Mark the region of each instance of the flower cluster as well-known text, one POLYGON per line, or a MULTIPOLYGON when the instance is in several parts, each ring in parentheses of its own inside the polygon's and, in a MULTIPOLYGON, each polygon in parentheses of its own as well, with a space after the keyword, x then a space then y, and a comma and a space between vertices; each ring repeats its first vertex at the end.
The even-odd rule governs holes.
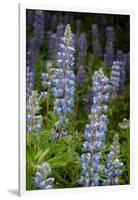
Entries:
POLYGON ((106 113, 108 109, 108 105, 104 105, 109 101, 109 93, 110 89, 109 80, 103 73, 102 69, 100 69, 94 73, 93 80, 93 84, 92 88, 93 92, 93 102, 91 108, 91 114, 89 115, 89 119, 90 123, 86 125, 84 137, 86 141, 83 144, 81 159, 80 160, 82 164, 82 175, 78 182, 82 185, 86 187, 91 186, 97 186, 100 184, 99 175, 102 169, 100 163, 102 156, 101 152, 105 147, 104 140, 105 142, 105 135, 107 127, 107 116, 103 113, 106 113))
POLYGON ((28 133, 37 132, 41 131, 42 130, 41 126, 42 120, 42 116, 38 114, 40 110, 39 103, 40 96, 39 98, 38 95, 37 91, 32 91, 32 93, 31 94, 27 94, 27 100, 26 111, 26 115, 27 127, 26 125, 27 131, 28 133))
POLYGON ((126 70, 125 69, 125 63, 120 61, 114 61, 112 65, 111 79, 110 79, 112 87, 112 93, 117 93, 115 92, 122 91, 124 89, 125 79, 126 70))
POLYGON ((56 44, 55 46, 56 42, 56 33, 54 33, 51 31, 50 30, 47 34, 48 40, 48 51, 50 55, 50 57, 53 61, 56 57, 56 50, 58 49, 55 48, 56 44))
POLYGON ((105 181, 104 179, 103 185, 118 185, 119 183, 119 175, 120 177, 123 171, 124 165, 124 163, 120 162, 119 158, 120 154, 120 148, 119 139, 118 135, 115 135, 113 139, 113 142, 111 146, 110 147, 110 151, 108 155, 107 156, 106 162, 105 173, 106 177, 107 177, 105 181))
POLYGON ((106 40, 105 55, 105 63, 109 66, 111 67, 114 59, 114 47, 115 37, 114 28, 110 26, 106 28, 106 40))
POLYGON ((51 168, 49 164, 45 162, 42 166, 38 165, 37 168, 36 176, 34 181, 34 185, 38 187, 40 189, 53 189, 53 184, 55 179, 50 177, 49 179, 48 177, 51 173, 52 172, 51 168))
POLYGON ((92 27, 92 38, 93 44, 92 42, 93 46, 93 53, 95 57, 101 57, 102 55, 102 48, 99 41, 99 34, 97 24, 93 24, 92 27))
POLYGON ((124 85, 126 80, 127 66, 126 67, 127 62, 126 64, 127 59, 126 54, 124 54, 121 50, 117 50, 116 56, 116 60, 119 61, 121 70, 120 71, 121 75, 120 84, 120 90, 123 90, 124 89, 124 85))
POLYGON ((34 37, 31 39, 28 50, 27 49, 26 61, 27 65, 26 70, 27 68, 26 79, 26 87, 27 93, 31 93, 34 88, 34 83, 35 77, 34 72, 35 74, 35 66, 38 54, 39 54, 40 47, 41 43, 44 33, 44 25, 45 27, 44 20, 45 16, 43 11, 35 11, 34 16, 34 25, 33 23, 34 31, 34 37))
POLYGON ((77 66, 79 67, 81 65, 85 65, 86 61, 87 51, 88 48, 86 35, 87 34, 83 33, 78 37, 76 46, 77 50, 77 66))
POLYGON ((61 38, 63 37, 65 29, 64 25, 61 23, 57 26, 56 39, 56 44, 57 42, 56 46, 57 44, 57 48, 58 50, 58 46, 61 42, 61 38))
POLYGON ((26 92, 29 94, 31 94, 32 90, 33 92, 34 84, 34 68, 36 60, 37 54, 32 48, 30 48, 27 53, 26 58, 26 66, 27 64, 26 69, 26 92))
POLYGON ((80 65, 77 73, 76 79, 76 83, 78 87, 83 87, 85 85, 87 76, 86 77, 86 72, 83 66, 84 65, 80 65))
MULTIPOLYGON (((44 88, 48 91, 52 86, 51 80, 52 72, 52 61, 50 60, 46 62, 46 72, 43 72, 41 75, 42 80, 42 84, 43 88, 44 88)), ((42 97, 43 96, 47 96, 49 94, 46 92, 41 92, 42 97)))
POLYGON ((119 91, 120 90, 120 86, 121 72, 120 62, 118 61, 114 61, 112 65, 112 69, 111 76, 110 80, 112 88, 112 93, 115 93, 119 91))
POLYGON ((34 23, 34 44, 35 46, 38 50, 38 52, 41 44, 41 42, 42 41, 44 34, 45 22, 45 18, 44 11, 37 10, 36 12, 35 10, 34 23))
POLYGON ((64 34, 64 26, 62 23, 58 25, 57 28, 56 32, 52 33, 54 32, 50 31, 48 33, 48 50, 50 54, 51 59, 55 60, 57 55, 58 47, 58 46, 61 41, 60 41, 64 34))
POLYGON ((74 53, 75 49, 72 46, 73 42, 71 29, 69 24, 68 26, 67 24, 65 31, 64 36, 62 39, 62 43, 60 43, 59 47, 57 64, 57 68, 55 68, 54 73, 52 80, 52 82, 54 85, 53 89, 52 87, 52 92, 55 98, 54 105, 54 110, 57 115, 58 115, 59 119, 56 123, 55 125, 56 129, 53 134, 53 137, 57 139, 64 135, 68 134, 66 133, 68 132, 63 129, 63 125, 66 125, 68 121, 66 116, 71 114, 73 109, 74 103, 75 82, 75 76, 73 71, 74 61, 74 53))

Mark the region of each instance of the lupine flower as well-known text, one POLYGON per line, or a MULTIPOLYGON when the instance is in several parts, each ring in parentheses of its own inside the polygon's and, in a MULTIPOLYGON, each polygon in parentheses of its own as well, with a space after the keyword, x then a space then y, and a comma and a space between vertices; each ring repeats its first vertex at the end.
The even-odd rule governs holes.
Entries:
POLYGON ((113 95, 117 92, 122 91, 124 89, 125 77, 125 67, 123 62, 119 61, 114 61, 112 67, 111 77, 110 82, 111 80, 112 91, 113 95))
POLYGON ((95 57, 101 57, 102 55, 102 48, 99 41, 99 34, 97 24, 93 24, 92 27, 92 40, 93 44, 92 42, 93 46, 93 53, 95 57))
POLYGON ((120 72, 120 91, 124 89, 124 85, 126 80, 126 57, 124 53, 122 51, 118 50, 117 51, 116 56, 116 60, 119 61, 120 65, 120 69, 121 67, 120 72))
POLYGON ((90 186, 98 186, 100 183, 99 177, 99 173, 103 170, 100 169, 102 169, 100 164, 102 156, 101 152, 105 147, 105 143, 104 145, 105 139, 105 135, 107 127, 107 117, 104 113, 108 112, 108 106, 104 104, 109 101, 109 93, 110 89, 109 80, 103 73, 102 69, 99 69, 101 70, 95 72, 93 76, 93 84, 92 88, 93 94, 93 102, 91 108, 91 113, 89 116, 89 121, 90 123, 86 125, 85 129, 85 133, 84 135, 85 141, 83 144, 81 159, 80 160, 82 164, 82 175, 78 182, 81 186, 82 185, 86 187, 90 186))
POLYGON ((59 24, 57 27, 57 31, 54 33, 50 31, 48 33, 48 49, 50 56, 50 57, 52 60, 56 60, 57 58, 58 46, 61 41, 60 41, 64 34, 64 26, 63 24, 59 24))
POLYGON ((78 70, 76 78, 76 83, 78 87, 83 87, 85 85, 86 81, 86 72, 83 66, 81 65, 78 70))
POLYGON ((70 25, 67 25, 65 31, 64 36, 62 39, 62 43, 60 43, 59 47, 57 64, 57 68, 55 68, 54 73, 52 80, 52 84, 53 82, 54 86, 52 89, 53 94, 55 98, 54 105, 54 112, 58 115, 59 119, 56 123, 55 126, 56 129, 53 134, 53 137, 57 139, 58 138, 62 137, 63 135, 67 135, 67 131, 64 130, 63 125, 66 126, 68 122, 67 117, 67 115, 69 115, 72 113, 74 104, 75 81, 75 76, 73 71, 74 61, 74 53, 75 49, 72 46, 73 42, 72 39, 72 35, 70 25))
POLYGON ((110 151, 108 155, 107 155, 105 171, 106 178, 107 177, 105 181, 104 179, 103 185, 118 185, 119 183, 119 178, 122 174, 124 166, 124 162, 123 164, 119 159, 120 153, 120 148, 119 139, 118 135, 115 135, 113 139, 113 142, 111 146, 110 147, 110 151))
POLYGON ((79 67, 81 65, 85 65, 86 61, 87 51, 88 48, 86 34, 84 33, 82 33, 77 40, 77 48, 76 46, 77 50, 77 66, 79 67))
POLYGON ((38 54, 39 54, 40 47, 41 43, 44 33, 44 12, 42 11, 38 11, 38 10, 34 12, 34 25, 33 23, 34 31, 34 36, 31 40, 29 46, 29 48, 27 52, 26 59, 27 66, 26 67, 27 71, 26 76, 26 88, 27 92, 31 94, 32 90, 34 89, 35 73, 35 66, 38 54))
POLYGON ((111 77, 110 80, 112 88, 112 93, 115 93, 119 91, 120 90, 120 86, 121 72, 120 62, 118 61, 114 61, 112 67, 111 77))
POLYGON ((51 74, 52 68, 52 61, 50 60, 46 62, 46 70, 45 74, 44 71, 41 75, 42 81, 42 86, 46 89, 48 90, 49 89, 52 87, 51 79, 52 73, 51 74))
POLYGON ((38 10, 36 12, 35 10, 34 23, 34 36, 35 44, 38 50, 39 50, 41 43, 42 40, 44 35, 45 22, 45 18, 44 11, 38 10))
POLYGON ((56 37, 57 41, 56 42, 58 46, 61 42, 61 39, 64 35, 65 27, 61 22, 57 27, 56 37))
POLYGON ((124 55, 123 51, 119 50, 117 50, 116 55, 116 60, 123 62, 125 62, 125 53, 124 55))
POLYGON ((50 30, 47 34, 48 38, 48 50, 50 55, 50 59, 55 60, 56 58, 57 49, 56 48, 56 35, 57 37, 56 33, 54 33, 51 31, 50 30))
POLYGON ((41 109, 39 105, 39 99, 37 91, 32 91, 32 93, 31 94, 27 94, 27 104, 26 113, 27 111, 26 117, 27 125, 26 129, 27 127, 27 132, 30 133, 34 132, 38 132, 42 130, 41 125, 42 121, 42 117, 43 116, 39 115, 40 108, 41 109))
POLYGON ((26 90, 28 94, 31 94, 32 90, 33 92, 34 84, 34 68, 36 60, 37 54, 32 48, 30 45, 30 48, 27 53, 26 58, 26 90))
POLYGON ((55 179, 48 176, 50 175, 52 171, 50 166, 49 164, 45 162, 42 166, 38 165, 37 168, 36 176, 34 182, 32 183, 40 189, 53 189, 53 184, 55 179))
POLYGON ((106 28, 106 39, 105 54, 105 63, 109 66, 111 67, 114 59, 114 47, 115 37, 114 28, 110 26, 106 28))

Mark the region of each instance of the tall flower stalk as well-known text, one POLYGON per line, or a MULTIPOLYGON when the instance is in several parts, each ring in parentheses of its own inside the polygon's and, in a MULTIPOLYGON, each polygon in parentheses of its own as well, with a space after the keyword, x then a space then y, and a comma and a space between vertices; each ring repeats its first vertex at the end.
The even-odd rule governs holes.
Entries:
POLYGON ((76 85, 79 87, 83 87, 84 86, 86 82, 87 76, 85 69, 83 66, 84 65, 80 65, 78 69, 77 75, 76 78, 76 85))
POLYGON ((111 146, 110 147, 110 151, 108 155, 107 155, 105 171, 106 180, 104 180, 103 185, 118 185, 119 183, 119 178, 122 174, 124 166, 124 162, 123 164, 119 159, 120 153, 120 148, 119 139, 118 135, 115 135, 113 139, 113 142, 111 146))
POLYGON ((93 94, 93 102, 91 108, 91 113, 88 118, 89 118, 89 124, 86 125, 85 129, 85 133, 84 135, 85 141, 83 144, 81 159, 80 160, 82 164, 82 175, 78 182, 80 183, 78 184, 85 186, 85 187, 98 186, 100 183, 100 179, 99 175, 102 170, 100 163, 101 161, 102 155, 101 151, 105 148, 105 135, 107 127, 107 117, 104 113, 108 112, 108 106, 104 104, 109 101, 109 93, 110 89, 109 80, 103 73, 102 69, 99 69, 99 71, 96 71, 93 76, 93 84, 92 88, 93 94))
POLYGON ((83 33, 78 37, 77 42, 77 63, 78 69, 81 65, 85 65, 86 63, 87 50, 88 48, 86 35, 87 34, 83 33))
POLYGON ((55 130, 53 133, 53 138, 58 139, 63 136, 68 134, 66 130, 64 129, 68 122, 67 116, 71 114, 73 110, 74 102, 75 82, 75 77, 73 69, 74 65, 74 53, 75 49, 71 46, 73 46, 73 41, 71 29, 69 23, 66 27, 65 31, 64 36, 62 39, 62 41, 59 45, 58 57, 57 64, 57 68, 55 68, 55 71, 53 76, 52 83, 55 85, 52 89, 53 94, 55 98, 54 105, 54 111, 57 115, 59 119, 55 124, 55 130))
POLYGON ((122 91, 124 89, 125 81, 126 80, 125 77, 126 77, 125 62, 121 61, 114 61, 112 65, 112 69, 110 81, 111 81, 112 91, 113 96, 116 92, 122 91))
POLYGON ((112 69, 111 76, 110 80, 112 89, 112 94, 113 94, 119 91, 120 90, 120 86, 121 74, 121 69, 119 61, 114 61, 112 65, 112 69))
POLYGON ((127 68, 126 63, 127 59, 126 58, 126 54, 122 52, 124 51, 119 50, 117 50, 116 56, 116 60, 119 61, 121 70, 120 71, 121 75, 120 84, 120 90, 121 92, 124 88, 125 82, 127 78, 126 79, 127 68))
POLYGON ((105 63, 110 67, 111 67, 114 60, 114 47, 115 37, 114 28, 110 26, 106 28, 106 39, 105 54, 105 63))
POLYGON ((36 64, 37 59, 40 49, 41 44, 44 34, 44 29, 45 25, 44 21, 45 19, 44 12, 38 10, 34 12, 34 21, 33 25, 34 31, 34 35, 30 42, 28 50, 27 49, 26 62, 27 66, 26 67, 27 71, 26 76, 26 88, 27 92, 31 94, 31 93, 34 89, 35 76, 36 64))
POLYGON ((41 92, 41 97, 46 97, 46 123, 48 122, 48 118, 49 106, 49 100, 51 93, 52 83, 51 79, 52 75, 52 66, 53 64, 51 60, 50 60, 46 62, 46 67, 45 65, 46 69, 46 72, 43 72, 41 75, 42 81, 42 85, 45 90, 44 92, 41 92))
POLYGON ((32 93, 31 94, 27 94, 27 101, 26 114, 26 118, 27 126, 26 126, 28 134, 29 133, 35 132, 39 132, 43 129, 41 127, 42 121, 42 117, 43 116, 39 115, 40 108, 41 109, 39 105, 39 101, 40 97, 38 95, 37 91, 32 91, 32 93))
POLYGON ((93 24, 92 27, 92 40, 93 52, 94 56, 98 58, 101 57, 102 57, 102 48, 100 44, 99 37, 99 33, 98 29, 97 24, 93 24))

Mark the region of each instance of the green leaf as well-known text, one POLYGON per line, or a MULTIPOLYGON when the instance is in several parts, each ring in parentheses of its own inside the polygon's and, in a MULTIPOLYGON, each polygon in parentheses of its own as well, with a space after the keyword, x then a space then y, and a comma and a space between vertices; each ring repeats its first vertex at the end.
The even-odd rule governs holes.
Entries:
POLYGON ((38 164, 40 164, 48 153, 49 152, 49 148, 45 150, 40 156, 38 160, 38 164))

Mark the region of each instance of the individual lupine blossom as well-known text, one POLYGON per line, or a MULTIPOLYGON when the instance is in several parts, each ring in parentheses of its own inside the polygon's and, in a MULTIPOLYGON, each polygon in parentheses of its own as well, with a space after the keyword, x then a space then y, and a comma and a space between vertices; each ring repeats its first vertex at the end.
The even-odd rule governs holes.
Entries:
POLYGON ((87 77, 86 72, 83 66, 84 65, 80 65, 80 68, 79 66, 76 78, 76 85, 79 87, 84 87, 85 83, 86 83, 86 79, 87 77))
POLYGON ((40 189, 53 189, 53 184, 55 179, 51 177, 48 176, 50 175, 52 171, 50 166, 46 161, 42 166, 38 165, 37 168, 37 170, 35 178, 33 184, 40 189))
POLYGON ((45 90, 46 88, 46 91, 45 92, 41 92, 41 97, 46 97, 50 94, 48 94, 48 90, 50 90, 52 86, 51 80, 52 74, 52 61, 50 60, 46 62, 46 67, 45 65, 46 69, 46 72, 43 72, 41 75, 42 81, 42 85, 45 90))
POLYGON ((85 65, 86 63, 86 59, 88 46, 87 41, 86 35, 87 34, 83 33, 78 37, 77 42, 77 46, 76 44, 77 52, 77 63, 78 69, 80 65, 85 65))
POLYGON ((96 186, 100 185, 100 179, 99 175, 102 171, 102 167, 101 162, 102 155, 101 151, 105 148, 105 137, 107 126, 107 117, 104 113, 108 112, 108 107, 105 103, 109 102, 109 95, 110 89, 109 80, 104 74, 102 70, 103 69, 100 69, 94 73, 93 78, 93 82, 92 91, 94 96, 93 97, 93 102, 91 108, 91 113, 88 118, 89 118, 89 124, 86 125, 85 129, 85 133, 84 135, 85 141, 83 144, 82 153, 80 161, 82 165, 82 175, 78 182, 81 185, 88 187, 96 186))
POLYGON ((93 24, 92 27, 92 39, 93 49, 93 53, 95 57, 102 57, 102 48, 99 41, 99 34, 97 24, 93 24))
POLYGON ((31 94, 27 94, 27 98, 26 113, 26 120, 27 124, 26 128, 28 133, 36 132, 40 132, 42 130, 41 126, 42 122, 42 117, 43 116, 39 115, 40 108, 41 109, 39 105, 39 101, 40 97, 38 95, 37 91, 32 91, 32 93, 31 94))
POLYGON ((27 71, 26 76, 26 88, 27 92, 31 94, 34 88, 35 76, 35 71, 36 67, 35 66, 38 54, 39 54, 40 47, 41 43, 44 33, 44 25, 45 27, 44 20, 44 12, 42 11, 35 11, 34 14, 34 25, 33 23, 34 31, 34 35, 30 42, 29 47, 27 51, 26 60, 27 65, 26 68, 27 71))
POLYGON ((113 142, 111 146, 110 147, 110 151, 108 155, 107 155, 105 171, 106 180, 103 181, 103 185, 118 185, 119 183, 119 178, 122 174, 123 173, 124 163, 119 160, 120 152, 120 148, 119 139, 118 135, 115 135, 113 139, 113 142))
POLYGON ((63 136, 68 134, 66 130, 64 130, 63 125, 64 127, 67 125, 68 121, 67 116, 71 114, 73 110, 74 102, 75 82, 75 76, 73 71, 74 63, 74 53, 75 49, 72 46, 73 43, 72 38, 72 34, 70 25, 68 24, 66 27, 65 31, 64 36, 62 39, 62 43, 60 44, 59 45, 58 57, 57 64, 57 68, 55 68, 54 74, 52 80, 53 85, 54 83, 54 87, 52 89, 53 94, 55 98, 54 105, 54 111, 60 119, 55 123, 55 129, 52 135, 56 139, 58 139, 63 136))
POLYGON ((110 67, 111 67, 114 59, 114 47, 115 37, 114 28, 110 26, 106 28, 106 41, 105 52, 105 56, 104 60, 105 58, 105 63, 110 67))

